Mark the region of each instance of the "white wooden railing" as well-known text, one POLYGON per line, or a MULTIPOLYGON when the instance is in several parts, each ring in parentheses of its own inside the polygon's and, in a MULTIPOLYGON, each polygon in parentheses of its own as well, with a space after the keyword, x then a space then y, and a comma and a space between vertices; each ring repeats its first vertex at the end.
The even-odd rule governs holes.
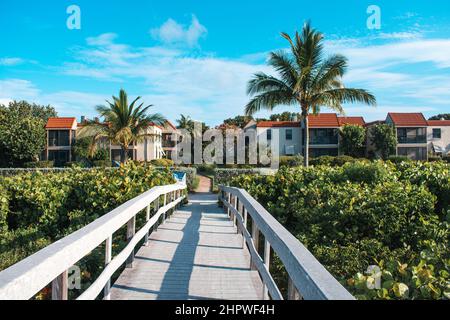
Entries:
POLYGON ((219 196, 228 214, 237 226, 237 230, 243 235, 243 245, 246 244, 251 257, 251 268, 258 271, 263 283, 263 294, 265 299, 271 298, 279 301, 284 298, 270 273, 270 254, 272 248, 283 264, 288 274, 288 292, 287 296, 289 300, 305 299, 318 300, 353 300, 354 298, 320 263, 301 243, 252 197, 243 189, 219 186, 219 196), (264 257, 259 256, 259 236, 261 232, 264 238, 264 257), (252 219, 252 228, 251 233, 247 230, 248 216, 252 219))
POLYGON ((105 267, 99 277, 77 298, 81 300, 96 299, 104 289, 104 299, 110 299, 110 280, 113 274, 125 263, 127 268, 131 268, 134 260, 134 249, 143 238, 146 245, 148 241, 148 236, 151 228, 158 225, 161 219, 165 220, 167 212, 177 208, 185 197, 186 183, 180 182, 172 185, 158 186, 127 202, 79 230, 39 251, 5 270, 0 273, 0 299, 17 300, 29 299, 50 283, 52 283, 52 299, 57 300, 64 300, 68 298, 68 270, 80 260, 105 241, 105 267), (112 259, 113 233, 127 224, 127 246, 112 259), (146 223, 139 231, 135 232, 136 220, 136 215, 146 208, 146 223), (154 215, 150 217, 150 205, 154 203, 155 211, 154 215))

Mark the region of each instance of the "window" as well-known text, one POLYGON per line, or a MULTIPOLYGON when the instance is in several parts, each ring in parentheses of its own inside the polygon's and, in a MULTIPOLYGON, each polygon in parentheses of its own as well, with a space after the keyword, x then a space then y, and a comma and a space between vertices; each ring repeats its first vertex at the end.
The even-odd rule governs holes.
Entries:
POLYGON ((272 131, 273 130, 269 129, 267 131, 267 140, 271 140, 272 138, 272 131))
POLYGON ((49 150, 48 159, 48 160, 53 161, 54 161, 54 166, 57 167, 62 167, 66 163, 69 161, 69 151, 65 150, 49 150))
POLYGON ((426 160, 427 158, 427 148, 421 148, 413 147, 405 148, 401 147, 403 148, 398 148, 398 155, 401 156, 405 156, 413 160, 426 160))
POLYGON ((69 137, 70 131, 68 130, 49 130, 48 133, 48 145, 52 147, 53 146, 69 146, 70 144, 69 137))
POLYGON ((398 128, 397 131, 398 143, 426 143, 426 128, 398 128))
POLYGON ((286 129, 286 133, 285 131, 286 137, 285 135, 286 140, 292 140, 292 129, 286 129))
POLYGON ((440 128, 436 128, 432 130, 433 138, 435 139, 441 139, 441 130, 440 128))
POLYGON ((310 134, 310 139, 309 137, 310 144, 318 145, 331 144, 338 144, 338 130, 333 128, 314 128, 309 130, 310 134))

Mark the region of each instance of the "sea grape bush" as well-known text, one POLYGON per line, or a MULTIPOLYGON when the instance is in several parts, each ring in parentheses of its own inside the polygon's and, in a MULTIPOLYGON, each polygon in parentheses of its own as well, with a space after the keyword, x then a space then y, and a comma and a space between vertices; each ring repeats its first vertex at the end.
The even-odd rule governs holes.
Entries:
POLYGON ((175 182, 169 169, 156 169, 150 166, 142 166, 131 163, 114 170, 103 169, 83 170, 76 168, 60 172, 44 174, 40 172, 18 174, 13 176, 0 178, 0 270, 5 268, 44 247, 50 243, 65 236, 91 222, 125 202, 148 190, 154 186, 170 184, 175 182))
POLYGON ((355 295, 361 299, 437 299, 449 297, 450 289, 448 284, 450 263, 449 234, 449 201, 450 187, 449 165, 443 162, 425 163, 402 163, 357 161, 347 163, 340 167, 323 166, 290 168, 281 168, 275 176, 243 175, 232 178, 229 184, 245 189, 253 196, 311 251, 324 266, 355 295), (381 268, 384 287, 370 290, 366 284, 374 279, 365 272, 370 265, 377 265, 381 268))

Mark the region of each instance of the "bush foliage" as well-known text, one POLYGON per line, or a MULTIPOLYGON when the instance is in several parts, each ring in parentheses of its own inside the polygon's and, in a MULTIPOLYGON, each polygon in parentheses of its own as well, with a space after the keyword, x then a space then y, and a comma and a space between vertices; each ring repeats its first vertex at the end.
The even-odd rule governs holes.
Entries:
POLYGON ((91 222, 125 202, 148 190, 154 186, 175 183, 170 170, 156 170, 149 166, 138 166, 131 163, 115 170, 107 169, 100 169, 84 170, 76 168, 54 173, 44 174, 40 172, 18 174, 10 177, 0 177, 0 270, 5 268, 56 240, 61 238, 91 222))
POLYGON ((448 286, 450 262, 449 236, 450 208, 450 184, 449 165, 443 162, 427 163, 404 162, 397 164, 379 161, 373 162, 359 161, 333 167, 320 165, 313 167, 282 168, 275 176, 241 175, 231 179, 230 184, 245 189, 262 204, 293 234, 301 241, 332 274, 360 299, 408 299, 449 298, 450 290, 448 286), (383 287, 379 289, 371 289, 366 285, 375 278, 364 273, 370 265, 378 265, 381 270, 383 287))

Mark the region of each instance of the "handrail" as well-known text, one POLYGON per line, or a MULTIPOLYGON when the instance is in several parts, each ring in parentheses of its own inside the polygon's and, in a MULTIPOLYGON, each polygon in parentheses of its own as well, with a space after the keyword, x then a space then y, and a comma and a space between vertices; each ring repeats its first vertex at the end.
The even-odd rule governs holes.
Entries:
POLYGON ((278 288, 270 275, 269 264, 270 251, 272 248, 282 262, 289 276, 288 295, 289 300, 300 298, 316 300, 354 300, 354 298, 325 268, 304 246, 301 242, 297 239, 272 216, 268 211, 243 189, 229 187, 221 185, 219 195, 220 199, 229 212, 238 222, 238 229, 242 233, 249 250, 253 265, 259 272, 263 281, 266 298, 268 292, 272 299, 283 299, 278 288), (264 261, 258 253, 259 231, 263 234, 265 240, 264 253, 264 261), (251 237, 246 225, 248 213, 252 219, 252 233, 251 237))
MULTIPOLYGON (((81 295, 78 299, 95 299, 104 287, 105 289, 105 299, 109 298, 110 277, 126 260, 130 267, 134 256, 134 248, 140 240, 145 237, 147 242, 149 229, 156 224, 161 216, 165 217, 166 212, 179 205, 185 197, 183 192, 186 188, 186 184, 182 183, 154 187, 148 191, 128 201, 84 227, 24 259, 0 273, 0 300, 17 300, 30 299, 43 288, 53 281, 52 291, 61 291, 55 289, 60 282, 67 291, 67 270, 106 240, 106 254, 111 256, 112 234, 127 224, 127 230, 128 244, 113 260, 107 261, 104 270, 93 284, 81 295), (142 209, 147 209, 147 223, 135 234, 135 217, 142 209), (150 205, 156 200, 157 211, 154 216, 150 218, 150 205), (159 198, 164 195, 164 205, 159 208, 159 198), (166 203, 168 197, 170 202, 166 203)), ((67 299, 67 292, 63 292, 58 296, 52 293, 54 299, 67 299)))

